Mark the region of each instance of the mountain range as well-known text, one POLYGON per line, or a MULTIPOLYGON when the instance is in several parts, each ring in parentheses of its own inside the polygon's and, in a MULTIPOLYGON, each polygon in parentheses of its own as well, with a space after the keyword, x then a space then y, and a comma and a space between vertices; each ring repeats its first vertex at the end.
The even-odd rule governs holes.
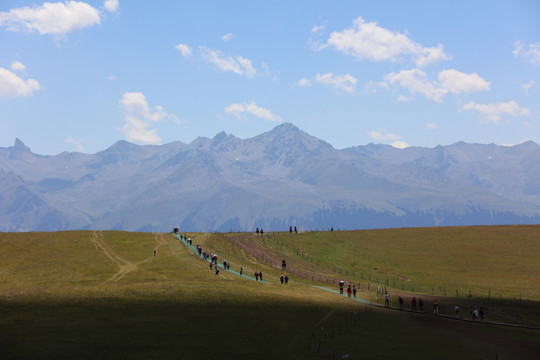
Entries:
POLYGON ((0 147, 0 231, 7 232, 94 229, 140 231, 169 231, 177 225, 183 231, 252 231, 258 227, 267 231, 288 230, 290 225, 302 230, 357 229, 400 227, 511 224, 538 224, 540 218, 540 147, 532 141, 513 146, 460 143, 432 148, 410 147, 404 149, 372 144, 339 150, 287 122, 267 132, 249 139, 241 139, 222 131, 213 138, 200 137, 188 144, 178 141, 163 145, 137 145, 121 140, 97 154, 65 152, 52 156, 36 155, 18 138, 12 147, 0 147))

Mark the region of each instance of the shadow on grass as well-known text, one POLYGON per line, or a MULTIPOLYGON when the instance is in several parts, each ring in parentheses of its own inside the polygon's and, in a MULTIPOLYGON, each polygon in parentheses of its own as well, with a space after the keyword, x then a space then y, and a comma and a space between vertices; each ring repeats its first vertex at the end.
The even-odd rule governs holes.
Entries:
POLYGON ((413 359, 426 358, 449 359, 474 359, 480 351, 487 358, 509 354, 518 354, 520 359, 534 358, 539 345, 536 331, 519 329, 507 329, 502 332, 460 322, 442 322, 430 316, 371 311, 362 306, 334 309, 317 304, 271 301, 265 303, 245 301, 235 302, 216 297, 210 291, 204 303, 188 303, 172 298, 168 300, 158 299, 137 300, 111 297, 107 298, 65 300, 29 299, 14 301, 0 300, 2 315, 0 322, 0 359, 49 359, 53 358, 102 359, 286 359, 330 358, 347 355, 351 358, 388 358, 413 359))

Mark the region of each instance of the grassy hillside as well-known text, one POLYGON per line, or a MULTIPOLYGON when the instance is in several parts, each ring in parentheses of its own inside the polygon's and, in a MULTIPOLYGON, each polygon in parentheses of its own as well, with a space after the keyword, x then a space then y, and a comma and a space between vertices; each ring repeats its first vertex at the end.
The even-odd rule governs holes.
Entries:
MULTIPOLYGON (((538 331, 451 320, 367 306, 330 292, 313 288, 312 284, 334 287, 329 282, 317 283, 315 274, 329 278, 338 277, 347 272, 351 281, 368 282, 362 277, 393 274, 413 278, 418 287, 451 286, 451 282, 438 273, 450 268, 433 266, 431 271, 414 273, 410 270, 430 261, 423 258, 436 252, 400 253, 409 247, 394 244, 395 239, 420 238, 405 232, 421 230, 318 233, 259 237, 249 234, 187 234, 205 249, 229 260, 232 270, 244 269, 244 277, 223 270, 218 275, 188 247, 169 234, 86 231, 78 232, 0 234, 0 358, 19 359, 81 358, 129 359, 168 358, 205 359, 218 357, 223 359, 328 358, 388 358, 489 359, 534 358, 540 345, 538 331), (288 260, 291 280, 287 286, 278 283, 280 271, 273 262, 284 257, 288 260), (245 277, 262 270, 268 283, 255 282, 245 277), (391 248, 393 256, 387 256, 384 247, 391 248), (409 260, 398 262, 401 255, 409 260), (434 284, 430 279, 442 279, 434 284)), ((530 289, 529 297, 539 299, 537 277, 528 282, 513 273, 520 285, 530 289)), ((518 246, 507 246, 499 260, 506 263, 523 254, 518 246)), ((463 241, 456 246, 443 247, 452 255, 473 258, 470 253, 456 250, 467 243, 463 241)), ((526 260, 521 271, 538 272, 538 262, 526 260)), ((482 278, 479 274, 468 283, 474 289, 484 289, 482 278)), ((371 285, 369 291, 363 287, 357 296, 376 301, 371 285)), ((495 277, 501 278, 499 271, 511 268, 507 263, 491 270, 495 277)), ((528 253, 538 251, 538 243, 531 240, 528 253)), ((470 266, 470 261, 454 262, 455 267, 470 266)), ((499 286, 508 293, 516 288, 504 289, 506 282, 503 276, 499 286)), ((479 271, 479 266, 465 268, 463 273, 479 271)), ((524 227, 526 234, 521 233, 515 238, 528 238, 529 227, 524 227)), ((537 302, 520 305, 537 309, 537 302)))

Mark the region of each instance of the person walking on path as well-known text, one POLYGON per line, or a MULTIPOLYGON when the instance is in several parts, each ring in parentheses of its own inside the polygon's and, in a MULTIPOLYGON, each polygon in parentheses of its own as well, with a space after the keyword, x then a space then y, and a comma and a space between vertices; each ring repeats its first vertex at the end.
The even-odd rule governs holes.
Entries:
POLYGON ((400 308, 400 310, 403 310, 403 304, 404 302, 401 296, 398 297, 398 301, 400 308))
POLYGON ((456 303, 455 308, 456 317, 459 318, 460 309, 459 304, 458 306, 456 303))
POLYGON ((241 266, 240 268, 240 275, 241 277, 243 273, 243 269, 241 266))
POLYGON ((259 277, 262 282, 263 280, 263 275, 262 271, 260 272, 259 273, 259 277))
POLYGON ((434 311, 434 315, 439 315, 439 304, 437 300, 435 300, 433 304, 434 311))
POLYGON ((156 249, 154 249, 153 252, 153 256, 156 256, 156 249))
POLYGON ((285 284, 288 284, 288 279, 289 281, 288 275, 285 275, 285 284))
POLYGON ((416 307, 417 301, 415 297, 413 297, 411 301, 411 311, 416 312, 416 307))
POLYGON ((352 293, 351 286, 350 284, 349 284, 346 291, 347 291, 347 294, 350 299, 351 296, 351 291, 352 293))
POLYGON ((389 307, 389 299, 390 297, 388 293, 386 291, 385 296, 385 307, 389 307))
POLYGON ((480 320, 483 321, 484 321, 485 315, 483 310, 480 306, 479 310, 480 320))
POLYGON ((257 272, 255 272, 255 277, 257 282, 259 279, 259 273, 257 272))
POLYGON ((340 281, 339 284, 340 294, 343 294, 344 281, 340 281))
POLYGON ((353 285, 353 294, 354 298, 356 298, 357 290, 355 285, 353 285))
POLYGON ((280 279, 281 284, 285 283, 284 282, 284 276, 282 275, 281 274, 280 279))
POLYGON ((215 267, 215 274, 218 275, 220 270, 219 271, 219 267, 217 264, 215 267))
POLYGON ((420 311, 423 312, 423 301, 420 297, 418 300, 419 308, 420 306, 420 311))

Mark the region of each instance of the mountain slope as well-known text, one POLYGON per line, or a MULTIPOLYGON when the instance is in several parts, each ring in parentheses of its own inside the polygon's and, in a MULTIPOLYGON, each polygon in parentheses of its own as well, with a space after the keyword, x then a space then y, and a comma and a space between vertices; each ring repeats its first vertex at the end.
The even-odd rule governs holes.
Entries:
POLYGON ((412 147, 404 149, 372 144, 339 150, 290 124, 282 124, 270 131, 249 139, 241 139, 223 132, 211 139, 201 137, 188 144, 176 142, 160 146, 141 146, 121 141, 96 154, 62 153, 51 157, 35 154, 18 138, 13 147, 0 148, 0 204, 1 231, 88 229, 107 229, 157 231, 169 230, 174 224, 193 231, 253 230, 256 226, 271 230, 287 229, 291 224, 301 229, 354 229, 390 227, 540 223, 540 147, 531 141, 513 147, 461 143, 431 148, 412 147))

